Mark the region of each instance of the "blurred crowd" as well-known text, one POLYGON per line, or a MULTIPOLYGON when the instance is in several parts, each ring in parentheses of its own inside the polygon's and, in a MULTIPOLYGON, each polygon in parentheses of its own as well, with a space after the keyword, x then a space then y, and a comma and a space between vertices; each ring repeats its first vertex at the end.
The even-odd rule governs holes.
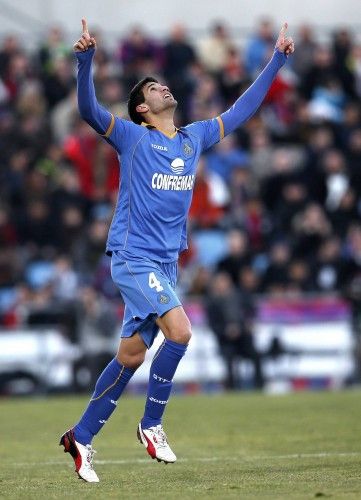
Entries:
MULTIPOLYGON (((201 296, 208 306, 224 303, 222 325, 246 324, 254 309, 252 298, 255 294, 342 293, 356 303, 361 293, 361 47, 354 34, 346 29, 335 29, 326 43, 320 43, 312 26, 304 25, 293 32, 297 50, 276 78, 260 111, 233 135, 229 136, 205 154, 199 165, 188 227, 190 249, 181 256, 179 290, 182 297, 201 296)), ((77 341, 80 332, 74 326, 78 313, 98 332, 107 336, 121 316, 119 293, 111 281, 108 258, 104 253, 107 232, 117 195, 119 171, 116 153, 78 116, 76 96, 76 67, 71 45, 60 28, 53 26, 37 50, 28 52, 14 35, 5 36, 0 46, 0 323, 7 327, 49 321, 47 314, 63 317, 71 337, 77 341)), ((215 23, 199 41, 191 39, 184 26, 172 26, 166 39, 157 39, 140 26, 132 27, 114 51, 108 50, 101 32, 94 32, 98 45, 95 57, 94 78, 99 101, 115 114, 125 117, 128 92, 137 81, 146 75, 152 75, 167 83, 179 102, 176 118, 177 125, 214 117, 226 110, 257 76, 273 53, 277 30, 270 19, 262 19, 244 46, 240 47, 225 24, 215 23)), ((238 333, 219 331, 219 337, 236 338, 238 333)))

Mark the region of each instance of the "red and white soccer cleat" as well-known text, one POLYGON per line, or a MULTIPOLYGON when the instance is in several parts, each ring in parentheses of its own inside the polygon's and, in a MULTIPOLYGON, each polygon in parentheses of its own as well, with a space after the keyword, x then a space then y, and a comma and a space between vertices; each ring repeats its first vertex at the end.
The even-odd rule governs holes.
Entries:
POLYGON ((139 440, 146 448, 148 453, 153 459, 157 459, 159 463, 162 461, 165 463, 173 463, 177 460, 176 456, 171 449, 167 441, 167 437, 161 425, 160 424, 156 426, 145 429, 142 429, 140 422, 137 431, 137 435, 139 440))
POLYGON ((61 436, 59 445, 64 446, 64 453, 69 452, 74 460, 75 466, 75 470, 80 478, 87 482, 99 482, 99 479, 93 468, 93 456, 96 452, 89 443, 85 446, 79 443, 75 439, 73 429, 70 429, 61 436))

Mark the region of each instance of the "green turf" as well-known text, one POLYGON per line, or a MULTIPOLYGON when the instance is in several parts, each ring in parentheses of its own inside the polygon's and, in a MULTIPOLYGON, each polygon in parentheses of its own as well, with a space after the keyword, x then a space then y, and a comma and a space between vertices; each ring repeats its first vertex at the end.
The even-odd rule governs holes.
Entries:
POLYGON ((361 393, 356 391, 337 393, 307 393, 284 396, 266 396, 258 394, 238 394, 222 396, 202 396, 174 397, 167 411, 165 426, 173 448, 179 459, 176 464, 166 465, 148 459, 144 449, 134 437, 138 419, 142 412, 143 400, 136 398, 124 398, 113 417, 94 444, 98 452, 96 470, 102 481, 98 484, 87 484, 77 479, 70 456, 63 454, 58 444, 59 435, 77 419, 85 403, 85 398, 65 398, 0 400, 0 498, 22 499, 82 498, 140 498, 144 499, 241 498, 310 498, 321 497, 344 498, 361 498, 361 393))

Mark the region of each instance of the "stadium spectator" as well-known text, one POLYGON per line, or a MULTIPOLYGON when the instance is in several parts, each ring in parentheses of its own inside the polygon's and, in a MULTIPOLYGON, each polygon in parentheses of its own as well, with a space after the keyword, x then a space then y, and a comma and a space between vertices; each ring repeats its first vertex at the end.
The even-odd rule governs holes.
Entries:
POLYGON ((0 76, 4 81, 7 77, 11 60, 15 57, 15 56, 21 52, 19 40, 15 35, 9 35, 4 38, 2 45, 0 49, 0 76))
POLYGON ((274 215, 273 220, 276 230, 281 234, 289 234, 295 216, 305 208, 306 203, 308 200, 308 193, 307 188, 298 176, 290 176, 289 179, 284 182, 280 196, 275 206, 273 213, 274 215))
POLYGON ((40 68, 41 75, 51 74, 54 72, 56 63, 58 59, 66 57, 70 55, 71 51, 69 46, 65 40, 65 36, 63 30, 58 26, 51 26, 48 32, 47 38, 40 48, 37 54, 40 68))
POLYGON ((216 76, 220 75, 229 50, 234 47, 234 42, 231 38, 227 28, 225 24, 221 22, 217 22, 211 28, 209 36, 200 41, 198 48, 198 55, 202 64, 204 65, 207 71, 216 76))
POLYGON ((273 152, 271 164, 269 166, 269 172, 261 184, 260 189, 263 201, 268 209, 272 211, 274 210, 280 199, 284 184, 288 182, 291 177, 295 176, 296 171, 298 166, 295 157, 290 148, 279 148, 273 152))
POLYGON ((189 99, 192 92, 192 81, 190 72, 190 68, 196 60, 196 54, 194 49, 187 37, 187 33, 185 27, 180 24, 175 24, 171 29, 170 37, 165 41, 164 48, 164 58, 163 69, 164 75, 169 86, 180 104, 179 114, 182 121, 187 119, 187 112, 189 108, 189 99))
POLYGON ((222 97, 220 93, 220 89, 218 87, 216 78, 209 74, 204 74, 195 84, 193 93, 191 99, 188 99, 189 104, 190 118, 193 120, 203 120, 207 119, 220 109, 220 106, 222 102, 222 97))
POLYGON ((334 236, 325 239, 319 248, 316 257, 313 262, 312 269, 312 275, 316 289, 323 292, 330 291, 338 291, 342 286, 344 260, 341 255, 341 244, 340 239, 334 236))
POLYGON ((240 167, 246 166, 248 161, 248 156, 246 152, 242 151, 236 143, 236 139, 234 135, 229 135, 216 145, 213 149, 207 156, 207 166, 209 170, 216 173, 222 177, 229 184, 233 169, 240 167))
POLYGON ((296 215, 293 221, 293 229, 295 238, 294 247, 294 252, 297 256, 309 258, 313 256, 324 239, 332 234, 332 227, 323 209, 320 205, 310 202, 312 203, 307 204, 304 210, 296 215))
POLYGON ((224 184, 221 179, 216 175, 210 175, 207 171, 205 158, 203 157, 198 165, 194 188, 192 204, 189 214, 189 221, 191 226, 195 229, 201 229, 217 227, 224 213, 224 205, 226 204, 227 196, 227 192, 221 196, 221 199, 217 200, 215 191, 217 190, 217 185, 220 186, 218 190, 224 190, 224 184))
POLYGON ((262 292, 273 293, 281 293, 286 291, 288 281, 288 277, 287 273, 288 269, 288 264, 291 257, 291 248, 287 241, 283 240, 278 240, 273 242, 270 249, 269 259, 267 266, 263 275, 260 287, 262 292))
POLYGON ((64 144, 64 150, 66 157, 75 167, 79 176, 81 191, 84 196, 90 200, 95 200, 105 196, 105 192, 107 188, 112 192, 117 186, 117 176, 113 174, 118 171, 116 154, 112 150, 100 143, 94 132, 86 123, 81 120, 77 120, 75 125, 73 134, 69 135, 64 144))
POLYGON ((78 288, 79 284, 79 278, 73 267, 70 259, 66 256, 60 256, 55 259, 54 266, 54 275, 52 280, 53 292, 55 298, 66 302, 71 301, 77 297, 78 288))
POLYGON ((213 278, 207 302, 207 312, 209 324, 215 333, 219 343, 220 351, 225 360, 227 371, 225 386, 229 389, 235 389, 240 388, 241 382, 240 378, 239 361, 241 358, 248 359, 252 362, 254 371, 254 387, 262 389, 264 381, 261 364, 261 354, 257 352, 254 345, 252 324, 254 317, 254 310, 253 305, 246 301, 244 296, 243 303, 239 292, 234 286, 229 275, 223 272, 217 272, 213 278))
POLYGON ((218 262, 217 271, 227 274, 230 278, 235 286, 239 286, 239 275, 243 267, 249 264, 250 262, 249 241, 246 232, 234 229, 228 233, 228 252, 223 259, 218 262))
POLYGON ((349 139, 347 145, 347 163, 350 174, 350 184, 355 190, 357 197, 359 197, 361 193, 361 178, 360 174, 361 156, 361 127, 354 129, 350 134, 349 139))
POLYGON ((311 271, 308 261, 302 258, 295 258, 288 264, 287 273, 287 285, 286 289, 287 293, 298 294, 312 291, 311 271))
POLYGON ((352 71, 349 67, 349 61, 352 51, 354 43, 351 33, 345 28, 335 30, 333 41, 333 50, 336 69, 344 90, 346 94, 352 97, 355 97, 355 77, 352 71))
POLYGON ((356 94, 360 99, 361 95, 361 45, 359 44, 357 45, 356 45, 352 48, 352 52, 350 58, 351 67, 352 69, 355 81, 355 90, 356 94))
POLYGON ((42 81, 45 95, 49 109, 51 109, 68 96, 75 84, 75 82, 72 67, 72 62, 69 58, 59 56, 52 62, 52 70, 50 74, 46 73, 42 81))
POLYGON ((359 223, 355 223, 350 226, 348 233, 346 241, 347 245, 346 250, 347 251, 346 258, 346 263, 344 269, 344 279, 346 284, 350 285, 353 283, 359 282, 361 278, 361 226, 359 223))
POLYGON ((338 82, 339 80, 332 50, 329 46, 322 45, 318 45, 313 54, 313 58, 312 63, 308 70, 300 81, 300 89, 301 95, 307 99, 311 98, 315 89, 321 87, 323 89, 328 82, 338 82))
POLYGON ((272 143, 270 135, 268 131, 265 127, 259 127, 254 130, 250 137, 249 146, 249 165, 251 169, 253 181, 256 189, 259 190, 260 184, 264 178, 271 174, 271 167, 274 147, 272 143))
MULTIPOLYGON (((80 314, 82 318, 80 333, 80 342, 86 349, 87 354, 91 353, 95 354, 100 351, 104 351, 104 343, 105 339, 112 339, 118 325, 118 321, 114 307, 94 290, 91 286, 81 288, 79 295, 80 314)), ((110 345, 108 350, 111 352, 110 345)))
POLYGON ((352 314, 354 331, 360 339, 361 329, 361 227, 359 223, 356 223, 351 226, 348 232, 346 240, 346 253, 342 276, 343 280, 343 292, 346 298, 348 298, 352 307, 352 314))
POLYGON ((273 22, 269 19, 261 19, 257 25, 256 32, 251 38, 247 46, 245 53, 245 63, 248 73, 253 77, 257 75, 273 50, 274 33, 273 22))
POLYGON ((292 66, 296 74, 302 77, 309 71, 313 60, 317 45, 314 32, 311 26, 307 24, 304 24, 299 27, 297 39, 297 52, 294 56, 292 62, 292 66))
POLYGON ((123 80, 126 85, 126 91, 127 93, 145 73, 157 73, 161 68, 162 62, 162 56, 160 48, 156 42, 151 37, 147 36, 142 26, 133 26, 126 37, 121 41, 119 45, 117 57, 122 66, 123 80))
POLYGON ((226 57, 224 60, 222 69, 219 80, 222 94, 227 104, 231 104, 239 94, 239 90, 245 82, 247 75, 244 65, 244 63, 238 50, 234 47, 230 47, 227 52, 226 57))

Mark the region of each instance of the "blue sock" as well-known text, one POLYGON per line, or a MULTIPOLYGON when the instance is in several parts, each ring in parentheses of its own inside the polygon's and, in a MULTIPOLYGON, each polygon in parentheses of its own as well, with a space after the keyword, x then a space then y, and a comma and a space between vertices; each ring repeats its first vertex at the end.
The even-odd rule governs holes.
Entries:
POLYGON ((141 422, 142 428, 147 428, 160 424, 172 387, 172 380, 179 363, 186 351, 187 345, 180 344, 166 339, 160 347, 153 359, 150 371, 148 390, 144 416, 141 422))
POLYGON ((94 393, 83 415, 78 423, 74 427, 75 440, 84 445, 90 444, 93 438, 100 430, 116 408, 117 402, 122 393, 133 374, 135 370, 127 368, 120 364, 115 357, 106 367, 98 379, 96 384, 94 393))

